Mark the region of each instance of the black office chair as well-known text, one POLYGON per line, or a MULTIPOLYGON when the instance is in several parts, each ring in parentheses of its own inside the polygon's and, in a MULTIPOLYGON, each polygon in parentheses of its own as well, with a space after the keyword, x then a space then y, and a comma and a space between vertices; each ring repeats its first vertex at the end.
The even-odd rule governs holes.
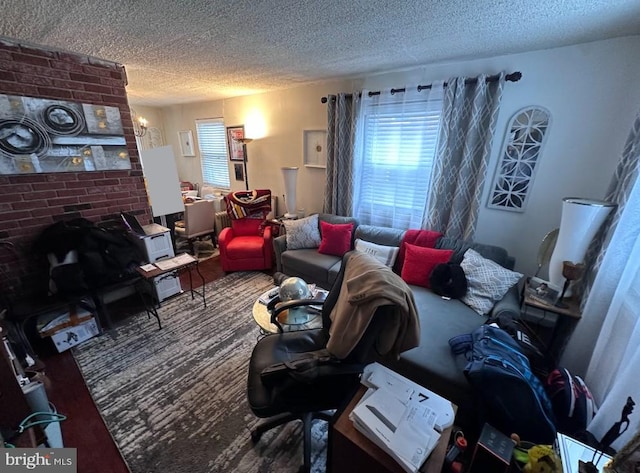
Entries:
MULTIPOLYGON (((256 416, 269 419, 256 427, 251 433, 252 441, 257 442, 263 433, 275 427, 293 420, 302 420, 304 440, 304 463, 301 471, 310 472, 311 442, 311 424, 313 419, 330 420, 331 414, 324 411, 336 409, 343 405, 353 396, 359 385, 359 376, 367 364, 377 359, 376 341, 394 315, 396 307, 392 305, 384 305, 377 308, 370 322, 356 346, 344 359, 337 359, 325 349, 330 338, 329 331, 331 324, 330 314, 338 299, 344 278, 345 270, 354 251, 345 255, 340 272, 324 303, 322 312, 323 328, 273 334, 261 339, 254 348, 250 362, 248 380, 248 403, 256 416)), ((309 301, 290 301, 284 306, 308 305, 309 301)))

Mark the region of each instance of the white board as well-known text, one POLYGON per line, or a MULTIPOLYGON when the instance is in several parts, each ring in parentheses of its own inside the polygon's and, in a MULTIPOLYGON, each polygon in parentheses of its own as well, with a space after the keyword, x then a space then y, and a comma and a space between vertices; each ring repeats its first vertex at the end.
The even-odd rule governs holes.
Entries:
POLYGON ((181 192, 179 179, 174 154, 171 146, 165 146, 163 147, 141 150, 140 155, 144 176, 146 180, 146 186, 152 209, 153 216, 157 217, 185 211, 181 192))

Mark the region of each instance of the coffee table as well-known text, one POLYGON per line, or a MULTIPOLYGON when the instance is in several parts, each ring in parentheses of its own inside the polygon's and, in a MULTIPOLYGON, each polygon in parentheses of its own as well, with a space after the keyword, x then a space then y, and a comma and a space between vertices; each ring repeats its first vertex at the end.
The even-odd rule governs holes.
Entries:
MULTIPOLYGON (((317 306, 303 306, 285 310, 277 318, 285 332, 318 328, 322 328, 322 323, 321 310, 317 309, 323 303, 319 301, 317 306)), ((270 289, 261 295, 255 302, 252 309, 253 318, 264 334, 273 333, 279 333, 277 325, 271 323, 271 314, 267 308, 267 305, 260 301, 272 290, 270 289)))

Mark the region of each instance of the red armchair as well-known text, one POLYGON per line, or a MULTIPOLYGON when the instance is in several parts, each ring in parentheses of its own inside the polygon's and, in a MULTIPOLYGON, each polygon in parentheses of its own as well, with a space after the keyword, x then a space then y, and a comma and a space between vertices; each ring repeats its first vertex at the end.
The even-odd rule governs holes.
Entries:
POLYGON ((234 271, 271 269, 273 262, 273 250, 271 226, 263 226, 264 220, 253 218, 242 218, 231 221, 231 227, 224 228, 219 235, 219 244, 222 267, 224 272, 234 271))

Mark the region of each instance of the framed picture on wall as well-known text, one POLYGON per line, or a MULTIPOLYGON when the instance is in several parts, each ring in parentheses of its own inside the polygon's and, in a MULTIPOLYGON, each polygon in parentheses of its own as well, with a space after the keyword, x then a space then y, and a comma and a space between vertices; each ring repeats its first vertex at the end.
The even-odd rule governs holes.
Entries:
POLYGON ((195 153, 193 141, 193 136, 191 130, 184 131, 178 131, 181 154, 186 157, 195 157, 195 153))
POLYGON ((231 126, 226 128, 227 134, 227 142, 228 146, 229 158, 232 161, 244 161, 246 156, 245 155, 245 149, 243 144, 236 140, 244 138, 244 125, 239 126, 231 126))
POLYGON ((234 167, 235 179, 237 181, 244 181, 244 175, 243 164, 234 163, 234 167))
POLYGON ((0 94, 0 175, 70 172, 82 172, 132 169, 120 111, 118 107, 60 100, 43 99, 38 97, 20 96, 0 94))

